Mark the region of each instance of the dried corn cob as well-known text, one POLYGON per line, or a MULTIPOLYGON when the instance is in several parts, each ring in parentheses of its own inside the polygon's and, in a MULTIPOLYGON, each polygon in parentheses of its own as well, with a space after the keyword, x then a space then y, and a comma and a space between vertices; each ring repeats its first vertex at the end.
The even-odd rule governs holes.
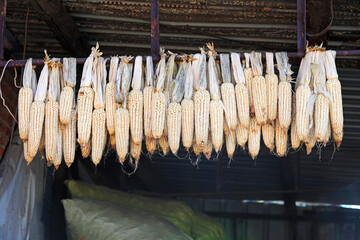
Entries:
POLYGON ((27 140, 28 138, 29 131, 30 117, 30 110, 33 99, 33 91, 31 87, 32 75, 32 60, 31 58, 26 61, 23 77, 23 87, 20 89, 18 99, 18 113, 19 115, 18 120, 20 138, 21 138, 23 142, 27 140))
POLYGON ((60 97, 60 99, 59 106, 60 104, 59 112, 59 116, 61 124, 65 125, 69 124, 71 120, 71 116, 74 103, 74 88, 76 84, 76 59, 74 58, 64 58, 63 61, 63 74, 66 85, 62 90, 60 97))
POLYGON ((91 148, 91 137, 88 142, 84 145, 80 145, 81 149, 81 151, 83 158, 88 158, 90 156, 91 148))
POLYGON ((323 94, 319 94, 316 98, 314 106, 314 112, 315 132, 315 138, 317 142, 323 142, 325 139, 327 131, 327 129, 329 121, 329 110, 330 102, 328 98, 324 95, 323 94))
POLYGON ((105 104, 106 102, 105 110, 106 108, 106 126, 110 136, 115 134, 115 130, 114 119, 116 108, 116 83, 117 73, 119 62, 119 58, 117 57, 112 57, 111 60, 110 65, 109 78, 109 82, 106 86, 106 90, 105 94, 106 98, 105 104))
POLYGON ((62 145, 62 136, 60 122, 58 122, 57 132, 55 142, 56 140, 56 152, 55 157, 52 162, 53 163, 56 170, 57 170, 61 163, 63 154, 62 145))
MULTIPOLYGON (((116 138, 114 133, 113 135, 109 135, 110 143, 112 149, 116 150, 116 138)), ((115 113, 114 118, 116 115, 116 110, 115 113)), ((115 127, 115 124, 114 125, 115 127)))
POLYGON ((255 115, 254 100, 252 90, 252 85, 251 85, 254 75, 253 71, 250 66, 250 53, 244 53, 245 57, 245 67, 243 71, 245 80, 245 84, 248 90, 249 104, 250 117, 254 117, 255 115))
MULTIPOLYGON (((216 71, 216 67, 215 58, 217 54, 214 49, 214 45, 209 43, 207 46, 209 49, 208 53, 209 57, 208 67, 209 83, 209 89, 211 94, 210 111, 210 125, 211 129, 212 141, 215 151, 215 152, 219 152, 223 143, 223 123, 224 119, 223 106, 222 102, 220 99, 220 91, 218 83, 219 81, 218 76, 216 71)), ((230 112, 230 109, 226 110, 230 112)))
POLYGON ((150 138, 146 137, 146 147, 148 151, 151 154, 149 155, 153 155, 155 151, 157 146, 157 142, 154 138, 150 138))
POLYGON ((239 124, 237 127, 236 131, 236 135, 237 143, 241 148, 245 149, 245 145, 248 140, 249 131, 248 128, 246 128, 242 126, 239 124))
POLYGON ((326 134, 323 142, 324 148, 330 140, 331 136, 331 124, 329 120, 328 123, 326 134))
POLYGON ((343 115, 343 109, 341 89, 341 84, 338 78, 335 62, 336 51, 326 51, 325 56, 325 65, 327 78, 326 85, 326 89, 330 96, 332 100, 332 104, 330 104, 330 120, 334 139, 338 147, 340 147, 343 136, 343 124, 344 120, 343 115))
POLYGON ((251 85, 254 104, 255 114, 257 121, 261 126, 265 124, 268 118, 267 113, 267 100, 266 95, 263 94, 266 93, 266 84, 265 79, 262 75, 263 72, 261 58, 261 53, 252 52, 251 57, 252 71, 253 69, 254 75, 251 85))
POLYGON ((235 151, 236 145, 236 137, 235 132, 231 131, 230 132, 226 137, 226 148, 229 160, 230 158, 231 160, 235 151))
POLYGON ((96 165, 99 163, 102 157, 104 149, 106 142, 106 113, 104 109, 105 105, 105 87, 104 87, 106 80, 106 62, 103 58, 99 58, 94 61, 93 69, 94 67, 93 73, 94 73, 92 77, 93 81, 93 86, 95 95, 94 98, 94 110, 92 113, 92 128, 91 126, 92 132, 92 152, 91 156, 92 158, 92 162, 96 165))
POLYGON ((213 145, 211 139, 211 132, 209 132, 208 137, 208 141, 204 146, 202 151, 207 159, 210 160, 212 153, 213 149, 213 145))
MULTIPOLYGON (((246 78, 249 77, 250 71, 252 76, 252 71, 249 67, 247 72, 248 76, 244 76, 246 68, 243 72, 242 68, 239 54, 233 53, 231 53, 231 58, 232 70, 236 84, 235 89, 237 111, 240 125, 244 128, 248 128, 249 126, 250 117, 249 106, 249 95, 250 91, 249 87, 247 83, 246 82, 247 86, 245 84, 246 78)), ((251 81, 249 79, 249 85, 251 81)))
POLYGON ((307 155, 309 155, 310 154, 312 149, 315 145, 316 141, 315 136, 315 132, 314 128, 312 128, 309 130, 309 134, 306 139, 305 142, 306 147, 307 151, 307 155))
POLYGON ((42 128, 42 132, 39 146, 39 152, 42 153, 43 157, 45 154, 44 155, 45 145, 45 131, 44 127, 45 129, 44 125, 42 128))
POLYGON ((164 156, 166 156, 169 151, 169 149, 168 136, 163 136, 165 135, 161 136, 159 140, 158 139, 160 147, 162 150, 164 156))
POLYGON ((192 144, 194 154, 197 156, 201 153, 202 149, 201 151, 201 148, 197 145, 196 140, 194 137, 193 146, 192 144))
POLYGON ((116 111, 115 126, 116 147, 116 148, 120 163, 124 162, 128 152, 130 139, 129 138, 129 129, 130 123, 129 112, 127 109, 119 107, 116 111))
POLYGON ((28 152, 29 156, 33 158, 36 154, 38 150, 42 134, 44 122, 45 108, 45 103, 41 101, 35 101, 31 104, 30 115, 29 135, 28 140, 29 144, 28 148, 28 152))
POLYGON ((70 167, 73 162, 75 158, 76 140, 76 111, 73 109, 71 113, 71 119, 68 125, 66 125, 63 129, 62 135, 63 141, 63 148, 64 160, 67 166, 70 167))
POLYGON ((135 159, 139 159, 141 154, 142 145, 142 141, 141 140, 140 144, 136 144, 132 139, 131 137, 130 144, 130 150, 131 156, 135 159))
POLYGON ((257 122, 256 118, 251 118, 250 121, 249 133, 248 140, 248 144, 249 152, 253 160, 258 155, 260 148, 261 127, 257 122))
POLYGON ((101 55, 98 49, 98 44, 95 49, 94 46, 90 55, 85 62, 82 74, 81 83, 77 98, 78 122, 77 126, 78 128, 78 141, 80 145, 84 145, 88 143, 90 139, 92 122, 92 116, 94 97, 94 90, 90 87, 91 83, 93 66, 94 61, 94 57, 96 58, 101 55))
POLYGON ((271 121, 262 126, 262 136, 264 143, 270 150, 270 152, 273 152, 274 149, 275 127, 274 121, 271 121))
POLYGON ((269 121, 273 121, 276 119, 277 115, 278 89, 278 78, 276 74, 274 72, 274 66, 273 57, 274 59, 273 53, 267 52, 266 55, 266 76, 265 74, 266 88, 267 101, 268 117, 269 121))
POLYGON ((24 141, 23 143, 24 157, 26 161, 27 165, 29 165, 33 158, 33 156, 32 158, 29 154, 29 149, 28 151, 29 145, 29 141, 24 141))
POLYGON ((237 120, 238 116, 237 115, 237 110, 235 94, 235 89, 233 84, 231 81, 230 64, 229 55, 227 54, 220 54, 221 70, 223 81, 222 85, 221 86, 221 93, 222 101, 226 110, 225 117, 225 122, 230 125, 230 130, 235 131, 238 123, 237 120))
POLYGON ((146 85, 143 91, 144 99, 144 129, 145 135, 148 139, 153 137, 151 127, 151 116, 152 100, 152 96, 154 91, 153 82, 153 65, 152 58, 153 57, 149 56, 146 59, 146 85))
POLYGON ((129 94, 128 98, 128 102, 129 116, 131 120, 130 123, 130 129, 131 137, 135 144, 139 144, 142 142, 143 134, 143 95, 141 89, 143 78, 142 71, 143 73, 142 56, 137 56, 135 60, 135 64, 134 75, 132 82, 132 90, 129 94))
POLYGON ((276 122, 275 139, 276 148, 276 152, 279 157, 282 157, 286 155, 287 151, 288 132, 287 128, 286 130, 282 128, 277 118, 276 122))
POLYGON ((293 118, 291 125, 291 144, 293 149, 295 149, 299 148, 300 144, 300 139, 299 139, 296 127, 296 114, 293 118))

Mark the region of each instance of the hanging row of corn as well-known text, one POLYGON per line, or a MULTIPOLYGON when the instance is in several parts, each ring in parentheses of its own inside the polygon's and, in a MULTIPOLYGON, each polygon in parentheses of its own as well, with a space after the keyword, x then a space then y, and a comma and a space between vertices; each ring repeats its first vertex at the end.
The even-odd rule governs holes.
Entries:
POLYGON ((214 151, 218 154, 225 142, 228 157, 232 158, 237 145, 244 149, 247 145, 250 155, 253 159, 259 154, 261 136, 266 147, 279 156, 285 156, 290 146, 296 150, 304 142, 309 153, 317 141, 325 145, 330 141, 331 133, 338 147, 341 143, 343 134, 343 120, 341 88, 336 69, 334 51, 326 51, 320 47, 308 48, 306 56, 302 60, 295 86, 296 94, 292 94, 291 80, 292 70, 285 52, 275 53, 276 65, 273 53, 266 53, 266 73, 263 77, 262 54, 257 52, 245 53, 245 60, 242 64, 239 53, 220 54, 220 62, 216 60, 217 54, 213 44, 207 44, 208 51, 202 48, 199 54, 180 56, 162 49, 160 53, 161 58, 154 71, 152 58, 147 56, 145 67, 141 56, 136 57, 133 64, 131 56, 114 57, 110 59, 109 75, 107 76, 107 59, 102 58, 98 46, 94 47, 83 68, 80 86, 76 99, 74 90, 76 83, 76 58, 64 58, 62 63, 56 58, 51 59, 47 56, 36 87, 36 75, 30 58, 27 62, 24 70, 23 87, 19 94, 19 126, 20 136, 24 143, 25 160, 29 163, 38 151, 45 149, 45 155, 49 165, 53 164, 57 169, 63 157, 68 167, 74 162, 76 143, 80 145, 83 157, 90 157, 95 165, 101 161, 107 142, 115 149, 121 163, 129 156, 137 161, 141 154, 143 140, 149 153, 153 154, 159 147, 165 156, 170 151, 176 155, 182 144, 186 151, 193 150, 197 156, 202 153, 209 159, 214 151), (181 59, 179 64, 175 62, 175 58, 181 59), (279 74, 275 75, 275 65, 279 74))

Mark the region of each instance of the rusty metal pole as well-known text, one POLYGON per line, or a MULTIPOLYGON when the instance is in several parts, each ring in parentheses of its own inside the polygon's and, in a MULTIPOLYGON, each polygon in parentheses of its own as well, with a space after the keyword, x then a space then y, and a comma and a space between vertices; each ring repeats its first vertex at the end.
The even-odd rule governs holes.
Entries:
POLYGON ((159 53, 160 49, 159 42, 159 0, 151 0, 151 55, 154 61, 155 59, 155 61, 159 60, 159 53))
POLYGON ((0 0, 0 60, 3 60, 4 54, 4 32, 5 26, 6 8, 6 0, 0 0))
POLYGON ((297 0, 297 51, 300 52, 305 52, 306 48, 306 0, 297 0))

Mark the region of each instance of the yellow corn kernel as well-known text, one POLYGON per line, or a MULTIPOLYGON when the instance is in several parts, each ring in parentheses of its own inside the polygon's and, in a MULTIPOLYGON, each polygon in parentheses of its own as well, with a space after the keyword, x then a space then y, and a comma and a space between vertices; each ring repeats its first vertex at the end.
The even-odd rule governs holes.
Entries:
POLYGON ((109 135, 110 142, 111 148, 116 150, 116 138, 114 133, 113 135, 109 135))
POLYGON ((20 138, 25 142, 28 138, 29 131, 30 115, 30 110, 33 99, 33 92, 31 88, 27 87, 22 87, 19 92, 18 103, 18 115, 19 115, 18 119, 18 123, 20 138))
POLYGON ((60 96, 59 109, 59 113, 60 123, 64 125, 66 125, 70 123, 71 118, 71 114, 73 107, 74 95, 74 91, 72 87, 67 86, 63 88, 63 89, 60 96))
POLYGON ((77 99, 78 121, 77 127, 78 129, 78 141, 80 145, 84 145, 88 143, 90 141, 92 116, 94 97, 94 92, 92 88, 88 87, 81 87, 79 90, 77 99))

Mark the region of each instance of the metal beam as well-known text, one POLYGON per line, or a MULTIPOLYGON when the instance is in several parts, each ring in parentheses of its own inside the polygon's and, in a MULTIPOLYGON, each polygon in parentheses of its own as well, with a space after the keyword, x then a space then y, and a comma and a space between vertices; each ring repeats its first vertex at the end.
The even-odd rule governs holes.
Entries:
POLYGON ((40 19, 44 20, 55 35, 57 39, 63 47, 67 49, 73 56, 79 57, 83 57, 89 54, 90 49, 86 41, 84 41, 80 34, 74 21, 71 16, 66 10, 62 4, 61 0, 54 0, 50 1, 44 0, 29 0, 33 9, 40 15, 40 19))
POLYGON ((0 60, 3 60, 4 54, 4 44, 5 36, 4 38, 5 33, 4 28, 5 30, 5 26, 6 8, 6 0, 0 0, 0 60))
POLYGON ((153 59, 154 60, 158 60, 159 58, 160 47, 159 42, 159 0, 151 0, 151 55, 153 59))

